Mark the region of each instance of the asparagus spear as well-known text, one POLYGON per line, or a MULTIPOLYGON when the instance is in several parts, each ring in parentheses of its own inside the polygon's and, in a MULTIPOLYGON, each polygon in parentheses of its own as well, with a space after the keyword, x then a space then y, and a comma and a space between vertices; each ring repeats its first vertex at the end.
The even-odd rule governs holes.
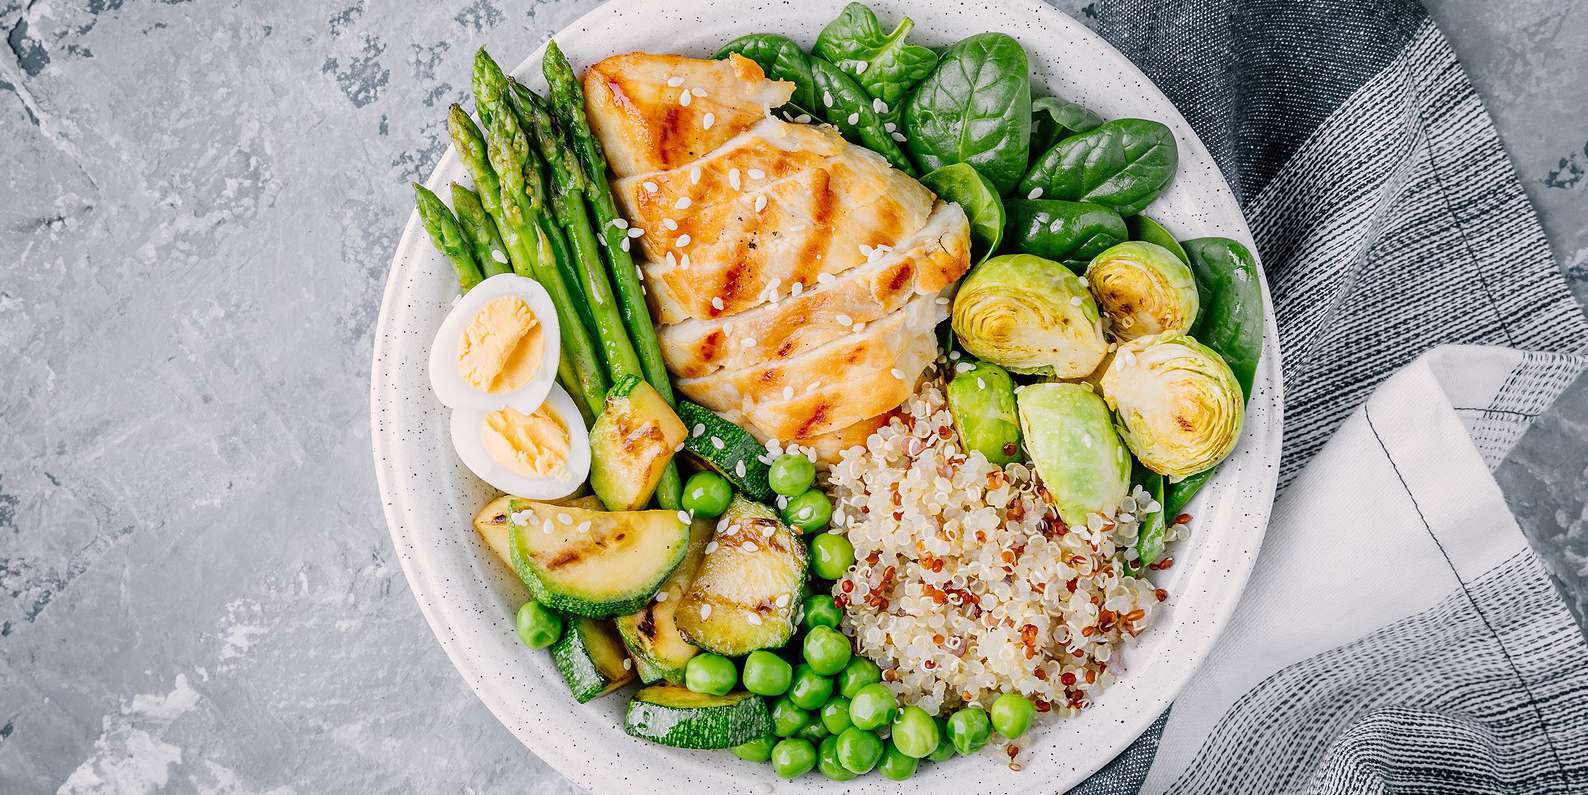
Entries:
POLYGON ((594 344, 581 320, 539 218, 544 205, 541 195, 531 196, 528 190, 541 191, 538 176, 531 180, 526 172, 529 145, 527 138, 512 113, 495 113, 488 133, 487 154, 490 166, 499 178, 503 242, 517 271, 521 262, 526 263, 532 276, 546 288, 557 311, 563 346, 591 413, 599 413, 609 383, 594 344))
POLYGON ((603 236, 621 313, 641 362, 645 378, 670 404, 675 400, 637 267, 624 244, 626 231, 612 223, 620 217, 607 178, 606 158, 585 117, 583 92, 569 63, 554 40, 549 42, 542 67, 550 89, 550 110, 559 125, 571 135, 572 146, 582 164, 585 177, 583 183, 596 225, 603 236))
POLYGON ((487 214, 478 195, 473 191, 455 182, 451 186, 453 207, 464 237, 469 244, 482 273, 485 278, 512 271, 494 220, 487 214))
POLYGON ((467 239, 452 211, 432 192, 420 184, 414 183, 417 211, 434 245, 451 263, 456 273, 461 291, 466 291, 481 281, 483 277, 467 239))

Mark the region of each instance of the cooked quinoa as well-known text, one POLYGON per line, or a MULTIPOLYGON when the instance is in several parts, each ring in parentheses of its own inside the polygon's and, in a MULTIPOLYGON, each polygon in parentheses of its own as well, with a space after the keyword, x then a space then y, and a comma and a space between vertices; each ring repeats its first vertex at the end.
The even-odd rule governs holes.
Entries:
MULTIPOLYGON (((935 714, 973 703, 986 707, 1002 692, 1017 691, 1032 699, 1040 711, 1071 715, 1085 707, 1124 669, 1120 645, 1146 629, 1158 604, 1169 596, 1145 578, 1124 574, 1123 559, 1136 534, 1137 516, 1162 509, 1138 486, 1114 517, 1091 516, 1086 527, 1066 527, 1054 512, 1034 472, 1023 463, 997 467, 980 454, 962 452, 939 380, 929 379, 888 424, 870 436, 864 448, 851 448, 829 472, 834 501, 833 532, 846 532, 855 549, 856 564, 832 592, 845 609, 844 630, 855 638, 858 650, 884 668, 884 677, 901 699, 935 714)), ((1170 541, 1185 530, 1181 524, 1167 530, 1170 541)))

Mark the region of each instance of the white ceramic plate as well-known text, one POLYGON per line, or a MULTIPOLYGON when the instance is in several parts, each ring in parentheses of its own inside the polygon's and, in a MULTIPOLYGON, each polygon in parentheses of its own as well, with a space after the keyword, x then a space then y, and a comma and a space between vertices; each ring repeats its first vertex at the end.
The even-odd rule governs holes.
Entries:
MULTIPOLYGON (((582 706, 572 701, 545 653, 520 644, 511 621, 525 591, 482 545, 470 525, 472 514, 493 494, 461 465, 448 442, 446 412, 429 388, 425 369, 429 343, 454 296, 456 283, 445 260, 433 250, 415 216, 410 218, 393 260, 374 343, 371 403, 374 457, 386 515, 405 575, 435 636, 478 697, 529 749, 571 779, 596 792, 777 792, 897 790, 898 786, 876 775, 839 785, 813 773, 791 783, 775 778, 768 766, 744 762, 723 751, 678 751, 627 737, 620 728, 626 698, 614 695, 582 706)), ((1192 507, 1194 535, 1171 550, 1177 565, 1157 578, 1172 594, 1170 608, 1125 653, 1123 678, 1077 719, 1047 721, 1022 742, 1022 772, 1011 772, 1002 753, 988 752, 923 768, 907 786, 920 793, 1062 792, 1111 760, 1159 715, 1206 656, 1240 596, 1266 527, 1277 475, 1282 414, 1276 332, 1270 308, 1266 344, 1241 444, 1192 507)), ((936 46, 988 29, 1014 35, 1028 50, 1037 90, 1083 103, 1108 118, 1143 116, 1166 123, 1176 132, 1181 162, 1175 181, 1148 211, 1180 238, 1221 235, 1252 244, 1241 211, 1209 153, 1167 99, 1118 52, 1068 16, 1033 0, 877 0, 870 3, 886 21, 908 14, 918 23, 911 39, 936 46)), ((678 0, 665 4, 618 0, 592 11, 555 37, 578 69, 614 53, 641 50, 708 56, 729 40, 745 33, 775 31, 808 46, 844 0, 678 0)), ((469 177, 450 151, 428 181, 432 190, 469 177)), ((542 87, 539 49, 514 72, 532 86, 542 87)))

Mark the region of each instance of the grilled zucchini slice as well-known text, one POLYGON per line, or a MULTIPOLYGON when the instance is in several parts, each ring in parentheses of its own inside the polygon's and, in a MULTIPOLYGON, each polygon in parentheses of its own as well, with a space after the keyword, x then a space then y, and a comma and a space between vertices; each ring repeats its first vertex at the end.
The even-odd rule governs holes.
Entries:
POLYGON ((561 637, 549 648, 554 663, 577 702, 584 703, 616 690, 634 678, 634 673, 622 643, 611 622, 581 617, 572 617, 561 637))
POLYGON ((591 459, 590 487, 610 511, 637 510, 649 502, 663 473, 686 434, 686 429, 673 409, 651 385, 632 374, 618 380, 606 394, 603 410, 590 429, 591 459))
POLYGON ((655 597, 636 613, 618 617, 614 622, 635 663, 640 679, 647 684, 663 680, 676 684, 683 684, 685 664, 699 652, 678 630, 674 620, 676 611, 698 568, 705 546, 712 537, 714 520, 697 519, 692 523, 689 546, 683 561, 663 585, 655 597))
POLYGON ((769 466, 760 459, 767 452, 747 431, 705 407, 686 401, 679 401, 677 409, 680 418, 690 431, 684 443, 686 451, 727 478, 739 491, 756 500, 763 501, 771 500, 774 496, 768 481, 769 466))
POLYGON ((782 523, 769 507, 736 496, 716 528, 712 550, 705 555, 674 617, 682 635, 699 648, 729 656, 739 656, 758 649, 782 647, 794 634, 796 613, 801 603, 808 562, 807 551, 799 536, 782 523))
POLYGON ((640 689, 628 705, 624 729, 630 735, 674 747, 693 749, 727 748, 770 735, 773 729, 769 711, 763 699, 746 691, 736 691, 723 696, 701 694, 676 685, 655 685, 640 689))
POLYGON ((508 506, 509 550, 513 567, 535 599, 558 611, 594 618, 608 618, 635 612, 649 601, 684 558, 689 543, 689 527, 676 512, 663 510, 620 512, 602 512, 515 499, 508 506))
MULTIPOLYGON (((483 542, 509 570, 514 570, 509 543, 508 515, 510 511, 510 501, 515 498, 509 495, 502 495, 488 502, 474 517, 473 526, 483 542)), ((603 506, 600 500, 592 495, 553 501, 558 504, 590 510, 602 510, 603 506)))

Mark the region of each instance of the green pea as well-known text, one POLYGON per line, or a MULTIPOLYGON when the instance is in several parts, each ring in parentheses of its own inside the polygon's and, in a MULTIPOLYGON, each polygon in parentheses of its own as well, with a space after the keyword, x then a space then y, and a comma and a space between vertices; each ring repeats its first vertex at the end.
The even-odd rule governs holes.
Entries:
POLYGON ((987 712, 979 706, 961 708, 948 719, 948 734, 957 752, 963 756, 976 752, 986 745, 990 737, 991 727, 987 712))
POLYGON ((811 714, 795 704, 787 697, 781 697, 774 702, 771 713, 774 735, 781 737, 790 737, 795 735, 811 721, 811 714))
POLYGON ((903 754, 917 759, 929 756, 938 746, 938 727, 930 715, 922 708, 915 706, 910 706, 903 709, 892 725, 891 734, 892 741, 903 754))
POLYGON ((793 498, 809 490, 814 481, 815 473, 814 464, 804 455, 790 453, 781 456, 774 460, 770 466, 768 474, 769 484, 774 492, 783 496, 793 498))
POLYGON ((820 719, 830 733, 837 734, 848 728, 852 725, 849 713, 850 705, 850 700, 839 695, 835 695, 821 708, 820 719))
POLYGON ((698 693, 713 695, 724 695, 733 690, 738 678, 734 663, 726 657, 718 654, 706 653, 691 658, 685 666, 685 684, 688 689, 698 693))
POLYGON ((842 617, 842 611, 831 596, 826 594, 813 594, 806 597, 803 604, 803 623, 807 630, 820 626, 836 628, 840 625, 842 617))
POLYGON ((868 685, 882 681, 881 669, 869 659, 858 655, 853 657, 845 668, 840 674, 838 680, 839 689, 843 696, 853 699, 860 689, 868 685))
POLYGON ((993 703, 990 710, 990 721, 992 726, 998 733, 1011 740, 1019 738, 1026 732, 1034 716, 1034 707, 1031 701, 1017 693, 1003 693, 993 703))
POLYGON ((805 709, 818 709, 824 705, 833 691, 833 679, 816 673, 810 665, 802 663, 794 669, 794 677, 788 692, 788 697, 795 705, 805 709))
POLYGON ((685 484, 682 492, 681 503, 682 508, 698 517, 713 518, 721 516, 726 510, 731 500, 733 492, 731 484, 722 476, 714 472, 704 471, 692 475, 685 484))
POLYGON ((752 693, 759 695, 773 697, 781 695, 787 691, 791 683, 793 670, 790 664, 774 653, 762 649, 750 654, 744 662, 742 676, 745 688, 752 693))
POLYGON ((536 601, 532 600, 523 604, 516 613, 515 622, 517 632, 522 642, 532 648, 547 648, 560 638, 563 628, 563 620, 560 614, 536 601))
POLYGON ((839 761, 845 768, 858 775, 862 775, 873 769, 881 759, 884 751, 884 743, 875 733, 852 726, 837 736, 836 753, 839 761))
POLYGON ((743 760, 760 763, 768 761, 772 755, 775 740, 772 736, 758 738, 736 746, 731 749, 734 754, 743 760))
POLYGON ((815 747, 809 740, 797 738, 788 738, 780 741, 772 747, 770 757, 772 766, 777 775, 789 779, 794 779, 808 772, 815 766, 817 759, 817 752, 815 747))
POLYGON ((816 627, 806 635, 802 647, 804 659, 816 673, 825 676, 835 675, 843 670, 852 657, 852 647, 849 638, 833 628, 825 627, 816 627))
POLYGON ((939 740, 936 747, 927 758, 934 763, 940 763, 956 755, 956 751, 948 732, 946 719, 939 717, 934 720, 938 733, 939 740))
POLYGON ((829 778, 838 781, 849 781, 857 775, 841 764, 837 755, 837 743, 839 735, 831 735, 822 741, 818 750, 818 769, 829 778))
POLYGON ((919 763, 918 759, 904 753, 894 743, 890 742, 887 747, 878 766, 879 773, 889 779, 896 781, 903 781, 912 777, 916 771, 919 763))
POLYGON ((790 499, 782 513, 783 519, 789 524, 796 526, 806 533, 814 532, 825 529, 831 520, 833 509, 830 499, 820 490, 812 489, 790 499))
POLYGON ((795 736, 807 739, 818 743, 827 737, 831 734, 819 720, 813 720, 800 730, 795 736))
POLYGON ((854 548, 848 538, 842 534, 822 533, 815 536, 811 542, 811 566, 816 575, 824 579, 835 580, 840 579, 855 562, 854 548))
POLYGON ((861 688, 851 697, 850 718, 854 726, 864 730, 874 730, 889 723, 893 720, 897 707, 896 697, 886 685, 879 682, 867 685, 861 688))

